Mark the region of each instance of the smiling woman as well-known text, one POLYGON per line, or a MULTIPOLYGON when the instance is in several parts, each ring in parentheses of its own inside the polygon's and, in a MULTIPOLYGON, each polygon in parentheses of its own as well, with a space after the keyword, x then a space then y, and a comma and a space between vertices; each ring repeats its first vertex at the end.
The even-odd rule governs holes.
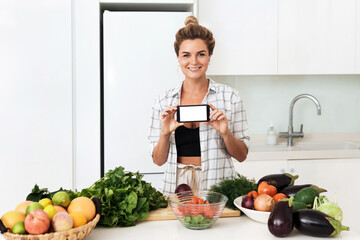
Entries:
POLYGON ((194 191, 206 190, 223 179, 236 176, 231 156, 240 162, 245 161, 248 150, 247 121, 241 98, 238 92, 226 85, 219 84, 208 78, 206 74, 215 43, 212 32, 199 24, 197 19, 193 16, 189 16, 185 21, 185 26, 177 32, 174 47, 178 61, 185 78, 183 82, 175 88, 168 90, 155 99, 151 121, 149 138, 151 145, 151 152, 154 163, 160 166, 166 163, 167 165, 164 176, 164 182, 162 190, 165 194, 174 193, 176 186, 184 183, 189 185, 194 191), (211 121, 205 122, 176 122, 175 115, 178 105, 198 105, 200 104, 208 104, 212 110, 209 117, 211 121))

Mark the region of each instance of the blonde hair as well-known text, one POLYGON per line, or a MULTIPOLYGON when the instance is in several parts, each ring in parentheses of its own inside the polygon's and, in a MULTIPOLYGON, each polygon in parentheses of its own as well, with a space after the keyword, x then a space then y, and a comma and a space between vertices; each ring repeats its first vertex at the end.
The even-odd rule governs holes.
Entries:
POLYGON ((204 41, 207 46, 209 52, 209 56, 213 55, 213 51, 215 44, 215 40, 211 31, 208 29, 200 25, 197 18, 193 16, 188 16, 185 20, 185 27, 179 29, 177 33, 176 34, 176 39, 174 43, 174 48, 177 56, 179 56, 179 50, 181 43, 185 40, 189 40, 200 39, 204 41))

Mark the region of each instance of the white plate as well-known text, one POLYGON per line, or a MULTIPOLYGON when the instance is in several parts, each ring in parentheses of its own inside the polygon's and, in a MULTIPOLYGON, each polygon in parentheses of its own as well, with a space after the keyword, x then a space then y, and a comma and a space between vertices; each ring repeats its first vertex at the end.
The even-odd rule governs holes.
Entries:
POLYGON ((238 208, 250 218, 255 221, 263 223, 267 223, 270 215, 270 212, 266 212, 254 210, 249 209, 241 207, 242 198, 244 197, 240 196, 234 200, 234 205, 238 208))

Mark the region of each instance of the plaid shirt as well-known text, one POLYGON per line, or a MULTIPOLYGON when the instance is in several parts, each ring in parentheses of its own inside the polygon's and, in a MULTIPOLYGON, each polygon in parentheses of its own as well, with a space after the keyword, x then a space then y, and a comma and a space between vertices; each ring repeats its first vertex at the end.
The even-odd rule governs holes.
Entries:
MULTIPOLYGON (((227 151, 222 137, 219 132, 209 125, 200 124, 201 170, 201 182, 200 186, 204 186, 204 190, 209 190, 211 186, 226 178, 237 176, 233 165, 231 157, 227 151)), ((236 138, 241 140, 248 146, 250 137, 247 134, 248 127, 247 122, 246 115, 241 98, 236 90, 226 85, 217 83, 209 78, 209 88, 207 94, 203 100, 202 104, 210 103, 219 110, 225 113, 228 119, 228 126, 232 133, 236 138)), ((149 138, 150 142, 150 152, 152 157, 153 150, 159 140, 161 128, 161 121, 160 117, 165 108, 176 105, 180 105, 182 83, 176 87, 165 92, 155 99, 151 118, 149 138)), ((177 176, 176 177, 177 163, 177 153, 175 139, 175 131, 170 134, 170 144, 168 158, 166 163, 162 190, 164 194, 170 194, 175 192, 177 176)))

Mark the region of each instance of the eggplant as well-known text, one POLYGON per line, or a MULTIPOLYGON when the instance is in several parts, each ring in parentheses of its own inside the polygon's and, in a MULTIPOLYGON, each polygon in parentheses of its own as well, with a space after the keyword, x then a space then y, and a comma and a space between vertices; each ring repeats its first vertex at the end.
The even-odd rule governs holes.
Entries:
POLYGON ((275 174, 267 175, 263 177, 258 181, 257 185, 258 187, 260 183, 264 181, 268 182, 267 183, 276 187, 278 192, 284 188, 288 186, 290 186, 294 185, 295 180, 300 176, 296 175, 294 176, 288 173, 283 173, 285 174, 275 174))
POLYGON ((11 229, 7 228, 6 227, 3 223, 1 219, 0 220, 0 232, 3 234, 9 231, 11 229))
POLYGON ((287 199, 284 201, 279 201, 275 206, 275 207, 271 213, 268 220, 268 228, 269 230, 274 236, 279 237, 285 237, 289 235, 292 231, 294 227, 293 216, 293 206, 292 202, 293 198, 291 199, 287 199))
POLYGON ((291 196, 295 196, 298 191, 302 189, 307 187, 311 187, 317 190, 319 194, 320 193, 325 192, 328 190, 321 188, 318 187, 318 186, 310 184, 304 184, 302 185, 296 185, 288 186, 279 191, 281 192, 279 193, 284 193, 286 195, 290 198, 291 196))
POLYGON ((294 216, 294 225, 297 230, 303 234, 315 237, 333 237, 339 234, 344 230, 349 230, 349 227, 342 225, 340 221, 336 220, 328 215, 324 213, 314 209, 300 209, 294 213, 293 218, 294 216))

